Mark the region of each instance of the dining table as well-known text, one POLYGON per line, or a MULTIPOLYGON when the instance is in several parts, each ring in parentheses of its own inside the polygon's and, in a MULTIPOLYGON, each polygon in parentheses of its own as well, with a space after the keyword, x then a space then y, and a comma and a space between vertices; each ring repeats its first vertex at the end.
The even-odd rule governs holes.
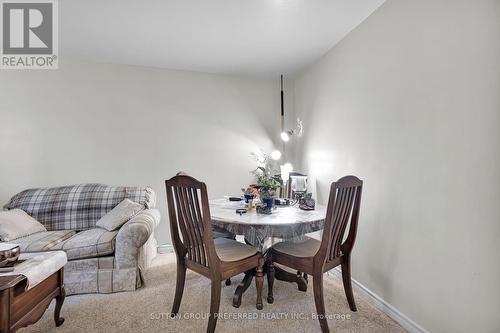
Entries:
MULTIPOLYGON (((236 211, 247 207, 244 201, 230 201, 224 198, 210 200, 211 221, 215 227, 222 228, 235 235, 242 235, 245 242, 253 246, 265 256, 266 262, 264 273, 267 273, 269 259, 268 253, 273 244, 283 241, 293 241, 298 242, 303 241, 307 234, 318 231, 323 229, 326 212, 326 206, 316 205, 314 210, 302 210, 297 203, 284 206, 274 206, 270 214, 258 213, 255 208, 249 209, 244 213, 236 211)), ((296 283, 300 291, 307 291, 307 275, 298 272, 293 273, 275 265, 275 278, 278 280, 296 283)), ((255 271, 248 271, 236 289, 233 299, 233 306, 237 308, 241 305, 241 297, 251 284, 255 271)), ((268 296, 267 303, 273 303, 273 296, 268 296)))

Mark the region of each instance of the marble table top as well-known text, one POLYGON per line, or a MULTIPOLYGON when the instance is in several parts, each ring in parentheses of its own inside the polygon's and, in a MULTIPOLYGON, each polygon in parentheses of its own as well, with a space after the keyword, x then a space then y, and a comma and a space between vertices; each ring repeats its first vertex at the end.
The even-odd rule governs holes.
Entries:
POLYGON ((284 240, 300 241, 306 234, 317 231, 322 229, 326 215, 326 207, 317 204, 315 211, 305 211, 300 209, 296 206, 278 207, 269 215, 257 213, 255 208, 241 215, 236 213, 236 209, 245 207, 244 201, 234 202, 229 201, 226 199, 216 199, 209 202, 210 206, 212 223, 216 226, 224 229, 236 235, 244 235, 247 242, 256 246, 258 250, 264 253, 277 239, 284 240))
POLYGON ((281 226, 303 224, 314 223, 325 220, 326 214, 326 207, 321 205, 317 205, 314 211, 305 211, 300 209, 296 206, 277 207, 270 215, 262 214, 258 214, 255 208, 241 215, 236 213, 236 209, 245 207, 244 201, 232 202, 225 199, 210 200, 211 219, 216 222, 223 223, 241 224, 251 226, 281 226))

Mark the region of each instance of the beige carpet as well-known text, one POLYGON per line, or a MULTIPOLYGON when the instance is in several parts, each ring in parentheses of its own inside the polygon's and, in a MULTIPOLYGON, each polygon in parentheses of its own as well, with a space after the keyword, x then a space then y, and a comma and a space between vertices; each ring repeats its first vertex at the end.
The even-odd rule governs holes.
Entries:
MULTIPOLYGON (((107 332, 186 332, 193 333, 206 331, 207 319, 203 317, 209 309, 210 286, 208 280, 188 270, 185 290, 180 309, 180 316, 202 317, 191 319, 171 319, 168 315, 171 308, 175 286, 175 256, 171 254, 161 255, 155 260, 154 267, 146 273, 146 287, 134 292, 128 292, 105 295, 80 295, 67 297, 62 310, 62 315, 66 320, 62 327, 56 328, 53 321, 54 301, 45 314, 36 325, 17 331, 22 333, 31 332, 107 332)), ((315 311, 311 284, 307 293, 299 292, 295 285, 279 281, 275 282, 275 304, 267 304, 264 300, 264 310, 258 311, 255 307, 255 285, 251 286, 243 297, 240 309, 233 308, 231 304, 232 296, 240 277, 235 277, 231 286, 223 286, 220 310, 228 319, 219 318, 216 332, 320 332, 319 321, 311 318, 315 311), (296 319, 290 318, 295 313, 296 319)), ((355 314, 349 310, 340 279, 325 275, 325 298, 327 313, 338 318, 329 320, 330 330, 334 332, 405 332, 403 328, 355 294, 358 310, 355 314)), ((267 294, 267 287, 265 283, 263 292, 267 294)))

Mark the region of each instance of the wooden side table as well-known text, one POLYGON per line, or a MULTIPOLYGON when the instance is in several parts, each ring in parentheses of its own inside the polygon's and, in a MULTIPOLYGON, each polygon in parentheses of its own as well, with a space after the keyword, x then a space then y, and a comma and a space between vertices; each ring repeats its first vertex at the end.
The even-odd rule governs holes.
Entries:
POLYGON ((56 326, 63 325, 64 319, 59 316, 65 297, 65 293, 63 275, 63 268, 62 268, 28 291, 25 290, 27 281, 26 277, 22 275, 4 276, 0 276, 0 333, 16 332, 17 329, 36 323, 42 316, 54 298, 56 299, 56 303, 54 315, 54 319, 56 326))

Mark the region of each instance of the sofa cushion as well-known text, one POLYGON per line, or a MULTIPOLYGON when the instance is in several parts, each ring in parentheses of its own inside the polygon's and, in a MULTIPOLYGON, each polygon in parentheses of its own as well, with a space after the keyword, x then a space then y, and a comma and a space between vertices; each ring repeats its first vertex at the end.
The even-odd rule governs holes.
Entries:
POLYGON ((16 239, 12 243, 18 244, 22 253, 25 252, 38 252, 47 251, 51 250, 54 246, 64 241, 73 236, 77 232, 70 230, 63 230, 61 231, 48 231, 40 232, 24 237, 16 239))
POLYGON ((52 250, 61 250, 65 251, 69 260, 96 257, 108 255, 114 253, 115 249, 115 241, 118 231, 113 231, 111 232, 101 228, 96 228, 80 232, 63 242, 56 245, 52 250))
POLYGON ((122 201, 127 198, 142 205, 147 208, 154 208, 155 200, 154 191, 148 187, 118 187, 99 184, 82 184, 61 187, 29 189, 21 192, 11 198, 4 208, 9 209, 20 208, 44 225, 49 231, 56 230, 86 230, 94 228, 97 221, 122 201))
POLYGON ((144 209, 144 206, 138 203, 134 202, 129 199, 125 199, 121 202, 105 215, 98 221, 97 220, 96 226, 105 229, 109 231, 113 231, 119 228, 139 212, 144 209))
POLYGON ((15 209, 8 211, 0 211, 0 240, 6 242, 22 237, 24 237, 38 232, 47 231, 45 227, 21 209, 15 209))

